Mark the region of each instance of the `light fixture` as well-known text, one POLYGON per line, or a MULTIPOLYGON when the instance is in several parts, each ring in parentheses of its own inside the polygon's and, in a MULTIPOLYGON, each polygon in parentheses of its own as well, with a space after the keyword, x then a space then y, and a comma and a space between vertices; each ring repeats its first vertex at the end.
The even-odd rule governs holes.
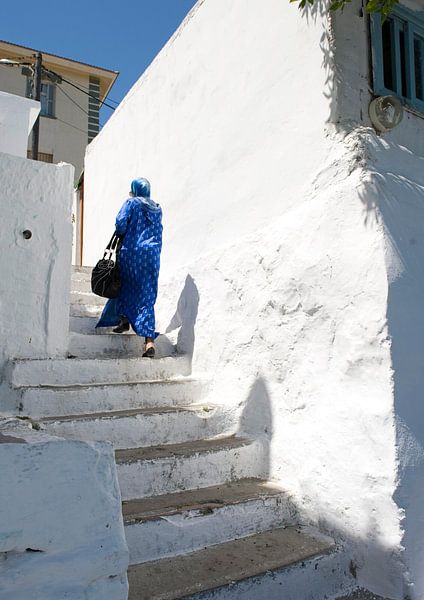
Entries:
POLYGON ((18 65, 20 64, 19 62, 8 59, 2 58, 4 59, 0 59, 0 64, 2 64, 12 66, 18 65))
POLYGON ((396 96, 383 96, 373 100, 370 104, 369 109, 369 113, 371 121, 376 130, 382 133, 387 132, 399 125, 403 118, 404 110, 402 103, 396 96))

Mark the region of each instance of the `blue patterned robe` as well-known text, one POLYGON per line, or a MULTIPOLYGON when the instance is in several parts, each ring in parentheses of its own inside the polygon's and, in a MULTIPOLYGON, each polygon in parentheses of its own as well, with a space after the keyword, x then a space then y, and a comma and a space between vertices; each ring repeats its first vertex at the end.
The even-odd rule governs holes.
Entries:
POLYGON ((118 297, 107 302, 100 319, 96 327, 108 327, 118 325, 121 316, 126 317, 137 335, 155 339, 158 334, 155 330, 155 319, 154 306, 157 296, 160 256, 162 244, 162 211, 159 205, 154 202, 149 198, 135 197, 125 201, 116 218, 116 232, 124 238, 118 257, 121 277, 121 289, 118 297))

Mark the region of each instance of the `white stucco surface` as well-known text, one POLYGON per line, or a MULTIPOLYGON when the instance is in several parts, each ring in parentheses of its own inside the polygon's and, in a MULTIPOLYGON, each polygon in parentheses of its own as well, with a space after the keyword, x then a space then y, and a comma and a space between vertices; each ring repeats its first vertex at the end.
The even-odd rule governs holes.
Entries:
POLYGON ((51 437, 14 422, 2 421, 0 425, 0 469, 2 481, 0 488, 0 600, 61 600, 67 598, 74 600, 126 600, 128 589, 126 574, 128 562, 128 551, 124 535, 121 508, 121 501, 112 446, 106 443, 75 442, 51 437))
POLYGON ((94 264, 113 230, 114 216, 126 196, 130 180, 143 174, 153 182, 153 196, 164 208, 164 245, 157 315, 160 332, 178 331, 179 349, 192 355, 194 372, 208 374, 212 381, 211 401, 225 403, 242 432, 270 439, 267 473, 290 489, 304 515, 330 532, 343 536, 351 549, 358 584, 390 599, 423 598, 422 564, 424 559, 422 461, 424 444, 419 390, 423 388, 422 305, 422 147, 423 119, 410 113, 393 133, 381 139, 367 128, 369 92, 366 20, 360 16, 360 2, 354 2, 329 25, 317 10, 307 10, 303 17, 290 3, 270 0, 265 11, 260 1, 200 1, 178 32, 131 91, 90 148, 86 158, 86 193, 85 264, 94 264))
POLYGON ((40 102, 32 100, 4 92, 0 91, 0 152, 6 153, 27 158, 28 137, 40 111, 40 102))
POLYGON ((317 174, 310 194, 271 225, 182 267, 162 286, 158 308, 159 330, 179 328, 180 347, 193 352, 194 372, 208 372, 215 383, 211 401, 227 402, 233 409, 241 431, 254 436, 266 434, 271 440, 267 471, 295 494, 300 510, 329 531, 346 538, 351 545, 361 584, 389 598, 403 598, 402 568, 400 564, 401 514, 392 497, 396 489, 397 467, 391 348, 386 316, 388 294, 386 233, 374 207, 367 210, 368 170, 357 158, 363 155, 369 139, 354 135, 336 145, 333 155, 317 174))
POLYGON ((321 45, 325 46, 324 23, 320 17, 307 21, 287 2, 268 0, 266 11, 260 2, 216 0, 198 3, 181 28, 131 90, 109 121, 107 126, 87 148, 84 233, 84 264, 95 264, 113 229, 116 212, 128 195, 130 182, 135 176, 146 175, 153 183, 152 195, 164 204, 165 241, 163 259, 163 272, 168 274, 187 261, 264 225, 277 215, 295 205, 307 191, 313 173, 327 152, 324 128, 329 109, 325 95, 327 71, 322 65, 321 45), (295 51, 296 64, 290 58, 295 51), (298 52, 300 38, 303 51, 298 52))
MULTIPOLYGON (((0 195, 2 210, 2 233, 0 237, 0 334, 2 341, 0 352, 0 382, 4 382, 6 362, 14 358, 43 358, 66 355, 68 343, 70 278, 72 234, 71 216, 73 169, 70 165, 50 165, 0 153, 0 195), (33 236, 26 240, 23 234, 28 229, 33 236)), ((4 409, 8 399, 8 391, 1 386, 0 411, 4 409)))

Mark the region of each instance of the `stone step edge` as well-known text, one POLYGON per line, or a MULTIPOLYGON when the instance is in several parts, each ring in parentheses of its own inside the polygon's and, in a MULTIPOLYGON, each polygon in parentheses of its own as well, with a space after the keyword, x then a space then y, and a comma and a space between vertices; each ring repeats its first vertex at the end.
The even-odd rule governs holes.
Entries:
POLYGON ((115 460, 117 465, 124 464, 130 464, 147 461, 164 460, 177 457, 182 458, 230 449, 240 448, 252 444, 253 440, 244 437, 230 436, 226 435, 212 438, 174 444, 155 446, 150 446, 126 449, 121 449, 115 450, 115 460))
POLYGON ((139 499, 123 500, 122 507, 124 525, 128 526, 142 522, 157 520, 168 516, 198 511, 208 515, 214 510, 229 506, 233 506, 254 501, 285 496, 289 497, 288 491, 279 486, 274 482, 256 478, 245 478, 234 482, 203 488, 189 490, 156 496, 152 496, 139 499), (238 494, 233 492, 244 488, 248 488, 244 493, 238 494))
POLYGON ((134 416, 150 416, 174 413, 192 412, 193 413, 204 413, 215 412, 217 406, 203 403, 192 404, 173 406, 167 406, 143 408, 125 409, 114 411, 104 411, 96 413, 88 413, 71 415, 46 417, 37 419, 37 422, 41 424, 54 422, 59 423, 74 421, 111 420, 110 419, 128 418, 134 416))
POLYGON ((128 575, 130 592, 129 599, 144 598, 151 600, 175 600, 187 597, 200 592, 209 591, 270 572, 277 571, 310 561, 335 552, 338 548, 334 540, 322 535, 317 531, 313 532, 308 528, 289 526, 219 544, 188 554, 130 566, 128 570, 128 575))
POLYGON ((207 384, 209 380, 207 378, 187 376, 175 376, 175 378, 159 379, 144 379, 139 381, 121 382, 100 382, 84 383, 80 384, 76 383, 72 384, 40 384, 36 385, 32 384, 13 385, 14 389, 19 390, 38 390, 42 389, 51 390, 75 390, 106 387, 108 388, 117 387, 138 386, 155 384, 156 385, 179 385, 196 382, 207 384))
POLYGON ((8 363, 6 377, 12 388, 31 387, 62 385, 82 385, 87 386, 98 382, 88 381, 77 381, 69 381, 70 371, 80 368, 87 380, 87 373, 102 369, 98 383, 107 384, 107 383, 126 384, 157 380, 161 381, 190 375, 190 359, 188 355, 182 354, 177 354, 172 356, 159 358, 125 357, 115 357, 111 356, 79 358, 81 357, 28 359, 14 359, 8 363), (60 370, 65 368, 65 383, 54 381, 42 381, 35 383, 28 378, 40 377, 40 368, 44 368, 43 373, 47 378, 57 379, 60 370), (104 375, 104 370, 107 366, 107 373, 127 372, 130 368, 135 369, 137 375, 133 374, 131 379, 126 380, 118 377, 108 380, 104 375), (163 373, 160 370, 169 367, 171 372, 163 373))

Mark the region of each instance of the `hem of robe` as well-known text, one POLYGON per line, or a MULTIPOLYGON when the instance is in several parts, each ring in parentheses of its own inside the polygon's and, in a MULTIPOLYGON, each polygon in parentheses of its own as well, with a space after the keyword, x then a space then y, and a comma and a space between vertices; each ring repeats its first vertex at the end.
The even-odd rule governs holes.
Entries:
MULTIPOLYGON (((112 327, 117 326, 120 322, 121 318, 121 314, 118 314, 117 309, 117 305, 118 299, 109 299, 104 308, 101 316, 95 328, 108 327, 112 327)), ((129 322, 132 328, 137 335, 141 337, 147 337, 155 339, 161 334, 158 332, 149 330, 148 334, 145 330, 139 329, 135 327, 131 319, 126 316, 125 317, 129 322)))

